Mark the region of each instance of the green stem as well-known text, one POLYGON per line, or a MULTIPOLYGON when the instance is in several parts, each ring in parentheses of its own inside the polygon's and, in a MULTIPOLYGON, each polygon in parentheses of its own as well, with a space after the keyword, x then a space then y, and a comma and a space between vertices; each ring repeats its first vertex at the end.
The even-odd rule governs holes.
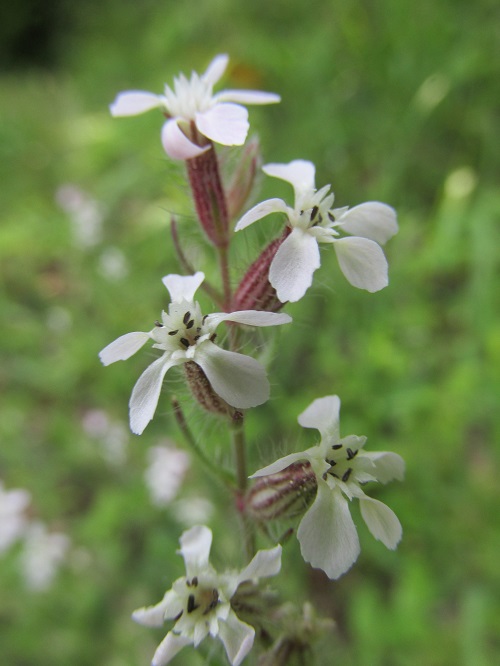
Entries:
POLYGON ((174 411, 174 415, 178 425, 186 441, 196 455, 200 460, 203 466, 207 469, 220 481, 227 487, 234 491, 234 477, 226 470, 217 465, 214 461, 209 458, 198 444, 188 425, 181 407, 175 395, 171 400, 174 411))
POLYGON ((236 467, 236 477, 237 485, 242 505, 240 514, 242 522, 245 551, 248 561, 252 558, 256 552, 255 541, 255 533, 253 523, 246 513, 245 508, 244 499, 248 483, 246 463, 246 449, 244 427, 244 418, 241 412, 235 411, 232 417, 232 439, 235 457, 236 467))

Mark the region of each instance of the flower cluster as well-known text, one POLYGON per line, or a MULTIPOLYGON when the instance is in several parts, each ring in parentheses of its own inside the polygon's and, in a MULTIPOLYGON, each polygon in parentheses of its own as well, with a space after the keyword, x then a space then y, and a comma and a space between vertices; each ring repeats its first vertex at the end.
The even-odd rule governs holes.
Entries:
MULTIPOLYGON (((333 245, 340 268, 350 285, 374 293, 388 286, 388 265, 382 246, 399 230, 395 212, 389 205, 375 201, 335 209, 330 184, 316 190, 314 164, 299 158, 287 164, 271 163, 261 168, 266 175, 286 181, 295 190, 293 207, 281 198, 271 198, 249 207, 248 201, 260 161, 258 141, 249 142, 227 185, 221 176, 215 144, 243 146, 249 130, 248 113, 242 104, 268 104, 280 101, 279 95, 265 92, 227 90, 213 94, 213 88, 226 72, 228 56, 216 56, 203 74, 180 75, 162 96, 141 90, 120 93, 110 108, 113 116, 131 116, 159 107, 167 118, 160 135, 167 156, 184 161, 198 220, 221 271, 216 287, 188 263, 174 220, 171 233, 183 274, 170 273, 162 279, 172 301, 150 330, 126 333, 107 346, 98 354, 104 366, 129 358, 150 341, 160 354, 140 376, 129 399, 130 429, 140 436, 154 416, 168 370, 182 366, 186 384, 201 407, 225 420, 235 459, 234 475, 212 458, 189 428, 178 400, 172 399, 173 413, 185 438, 206 469, 228 487, 242 525, 247 565, 242 571, 217 572, 208 561, 213 537, 209 527, 196 525, 182 534, 180 542, 187 575, 176 580, 158 604, 135 611, 132 618, 143 625, 160 626, 167 620, 172 626, 153 657, 153 666, 164 666, 186 645, 197 647, 208 636, 221 640, 231 666, 238 666, 250 651, 257 636, 266 639, 260 663, 283 663, 295 652, 301 659, 320 627, 331 627, 331 621, 318 618, 307 603, 295 617, 286 603, 275 614, 267 592, 260 589, 257 579, 276 575, 281 570, 281 546, 255 551, 256 530, 270 538, 268 523, 276 518, 299 517, 297 535, 304 560, 336 580, 352 566, 361 551, 358 535, 348 504, 357 498, 362 516, 372 535, 390 549, 395 549, 402 536, 402 526, 391 508, 364 493, 365 483, 402 480, 405 466, 399 454, 364 451, 365 437, 339 435, 340 398, 335 394, 314 400, 298 419, 301 426, 318 430, 321 436, 316 446, 280 459, 256 471, 248 483, 244 426, 245 411, 269 400, 271 390, 266 368, 256 359, 239 351, 250 338, 247 327, 271 327, 291 323, 291 316, 277 311, 305 296, 320 265, 320 245, 333 245), (229 252, 234 233, 273 213, 285 220, 280 235, 270 241, 235 282, 229 252), (203 314, 194 293, 202 286, 222 312, 203 314), (217 330, 222 321, 228 324, 227 335, 219 339, 217 330), (264 629, 266 612, 272 623, 264 629)), ((181 463, 177 479, 171 479, 172 469, 153 475, 160 498, 172 498, 186 469, 181 463)))

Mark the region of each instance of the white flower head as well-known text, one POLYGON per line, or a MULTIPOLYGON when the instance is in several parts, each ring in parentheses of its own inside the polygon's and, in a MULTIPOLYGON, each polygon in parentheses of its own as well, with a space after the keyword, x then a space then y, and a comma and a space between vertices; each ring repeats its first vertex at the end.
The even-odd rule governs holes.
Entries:
POLYGON ((26 515, 26 510, 31 500, 29 492, 23 489, 4 490, 2 482, 0 480, 0 554, 4 552, 16 541, 25 534, 28 527, 28 521, 26 515))
POLYGON ((23 551, 21 555, 21 563, 26 583, 29 588, 35 591, 42 591, 49 588, 66 556, 70 545, 70 540, 67 535, 55 532, 49 532, 44 524, 38 521, 31 523, 27 532, 23 551))
POLYGON ((173 90, 166 84, 164 96, 142 91, 127 91, 119 94, 110 108, 112 116, 130 116, 139 114, 160 107, 168 118, 162 129, 162 143, 167 154, 172 158, 184 160, 196 157, 209 148, 210 144, 206 139, 224 145, 242 145, 245 141, 249 127, 247 110, 240 104, 266 104, 280 102, 280 97, 273 93, 248 90, 225 90, 213 95, 213 87, 223 75, 229 60, 228 55, 218 55, 212 61, 202 76, 193 71, 189 80, 183 73, 175 78, 173 90))
POLYGON ((155 446, 149 449, 148 454, 148 459, 149 463, 145 473, 145 478, 152 503, 159 507, 166 506, 172 502, 179 490, 190 465, 190 460, 188 454, 167 441, 167 445, 161 446, 155 446))
POLYGON ((158 605, 136 610, 131 617, 138 623, 154 627, 161 626, 167 619, 176 622, 157 649, 153 658, 152 666, 164 666, 184 647, 191 644, 197 647, 206 636, 218 637, 223 644, 232 666, 238 666, 252 648, 255 632, 253 628, 239 619, 231 607, 231 600, 240 584, 246 581, 276 575, 281 568, 281 546, 258 552, 246 568, 240 572, 230 571, 220 574, 215 571, 209 562, 212 534, 211 530, 204 526, 194 526, 182 534, 180 541, 181 547, 180 552, 186 565, 186 576, 177 579, 158 605))
POLYGON ((321 432, 321 440, 319 444, 305 451, 289 455, 256 472, 252 477, 259 477, 277 473, 299 460, 308 461, 316 477, 317 485, 317 496, 302 518, 297 533, 303 558, 313 566, 322 569, 332 579, 338 578, 349 569, 358 557, 360 550, 358 535, 350 513, 347 500, 359 499, 361 514, 372 535, 390 549, 395 549, 402 536, 402 527, 394 512, 383 503, 366 495, 360 487, 371 480, 386 483, 394 479, 402 480, 404 473, 404 461, 399 455, 391 452, 366 452, 362 450, 367 438, 351 435, 340 439, 339 420, 340 398, 333 394, 316 400, 298 418, 299 424, 307 428, 315 428, 321 432))
POLYGON ((287 314, 247 310, 230 313, 216 313, 203 316, 198 303, 193 301, 195 292, 205 278, 201 271, 192 276, 169 275, 163 278, 172 300, 167 312, 162 312, 162 318, 150 332, 134 332, 123 335, 102 350, 99 355, 104 366, 120 360, 126 360, 134 354, 149 340, 154 340, 154 347, 163 351, 162 356, 152 363, 140 377, 133 390, 130 400, 130 426, 133 433, 141 434, 154 415, 165 375, 171 367, 193 361, 202 369, 213 389, 225 402, 239 410, 254 407, 268 400, 270 389, 265 370, 256 360, 246 355, 221 349, 215 342, 215 330, 221 322, 227 321, 254 326, 272 326, 291 322, 291 318, 287 314))
POLYGON ((383 244, 397 232, 398 228, 394 208, 379 202, 367 202, 351 208, 333 209, 334 196, 328 185, 319 190, 315 190, 315 167, 310 161, 296 160, 286 164, 267 164, 262 169, 267 175, 279 178, 292 184, 295 194, 294 208, 289 207, 283 199, 273 198, 256 205, 243 216, 234 229, 239 231, 263 217, 276 212, 286 214, 291 232, 280 246, 271 264, 269 275, 269 280, 281 302, 298 301, 312 284, 313 273, 320 267, 319 243, 333 243, 341 270, 349 282, 355 287, 375 292, 388 285, 388 267, 386 259, 379 244, 383 244))

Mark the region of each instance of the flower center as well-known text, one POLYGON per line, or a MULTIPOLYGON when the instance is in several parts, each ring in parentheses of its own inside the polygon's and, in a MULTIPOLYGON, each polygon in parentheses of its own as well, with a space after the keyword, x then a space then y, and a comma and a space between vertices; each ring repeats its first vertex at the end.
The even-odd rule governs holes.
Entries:
POLYGON ((331 447, 332 455, 326 458, 326 462, 330 465, 330 469, 325 473, 345 483, 349 480, 355 468, 355 464, 354 460, 360 449, 350 447, 340 443, 336 443, 331 447))
MULTIPOLYGON (((152 333, 152 337, 157 343, 156 347, 172 352, 179 349, 186 351, 189 348, 196 345, 201 338, 210 334, 210 331, 204 326, 207 315, 202 316, 198 303, 190 303, 184 302, 179 304, 175 303, 170 305, 168 314, 163 313, 161 322, 159 321, 155 322, 156 328, 152 333)), ((216 333, 213 333, 210 337, 211 341, 215 340, 216 333)))
POLYGON ((183 74, 174 79, 174 91, 168 86, 165 87, 165 96, 169 113, 174 117, 179 117, 189 120, 194 120, 196 113, 205 111, 211 106, 212 96, 212 85, 203 80, 198 74, 192 73, 191 78, 187 79, 183 74))
POLYGON ((191 581, 186 580, 187 594, 186 611, 188 615, 195 613, 199 615, 207 615, 219 605, 219 593, 217 589, 212 587, 205 587, 199 584, 198 577, 194 577, 191 581))

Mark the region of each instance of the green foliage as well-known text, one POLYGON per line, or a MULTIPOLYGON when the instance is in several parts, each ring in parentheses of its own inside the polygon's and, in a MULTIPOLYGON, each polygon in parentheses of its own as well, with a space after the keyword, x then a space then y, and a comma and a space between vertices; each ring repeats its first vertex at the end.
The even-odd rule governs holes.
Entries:
MULTIPOLYGON (((285 598, 309 598, 338 624, 318 663, 360 666, 487 666, 498 661, 500 531, 497 525, 500 357, 498 221, 500 214, 497 105, 499 96, 498 10, 490 0, 475 2, 284 2, 127 2, 90 0, 72 8, 61 2, 68 28, 51 34, 51 67, 27 67, 25 57, 2 74, 0 138, 1 187, 0 264, 3 338, 1 364, 0 477, 7 488, 22 487, 32 492, 32 515, 71 537, 71 556, 47 592, 28 591, 19 570, 19 545, 2 557, 0 571, 0 638, 3 663, 15 666, 146 665, 163 634, 134 625, 128 618, 134 608, 157 601, 182 570, 176 550, 184 523, 175 508, 153 508, 143 480, 147 450, 169 437, 184 445, 172 415, 168 390, 176 391, 210 454, 225 463, 231 458, 220 427, 192 408, 180 380, 168 379, 157 416, 141 438, 127 435, 125 460, 109 463, 101 440, 84 429, 81 419, 92 410, 105 410, 112 423, 127 426, 127 403, 134 381, 147 364, 147 352, 105 371, 97 360, 98 351, 123 332, 148 329, 167 301, 160 277, 180 270, 169 240, 168 217, 175 212, 189 254, 207 273, 213 261, 195 230, 182 167, 166 159, 159 141, 160 118, 153 113, 133 119, 111 119, 106 108, 117 92, 130 87, 157 91, 179 71, 201 70, 215 53, 231 54, 227 86, 270 90, 282 94, 281 106, 250 109, 252 126, 261 136, 265 161, 312 160, 317 166, 317 184, 332 183, 339 206, 378 198, 397 208, 401 231, 389 244, 390 288, 373 295, 350 288, 327 251, 308 297, 288 308, 296 329, 280 331, 270 369, 274 399, 248 416, 251 465, 271 461, 275 453, 291 452, 309 433, 301 432, 295 417, 316 397, 336 392, 342 397, 342 434, 366 434, 373 449, 398 451, 407 462, 406 482, 373 491, 396 511, 405 529, 398 551, 388 552, 359 525, 363 552, 355 568, 334 584, 302 563, 294 538, 286 546, 285 598), (103 209, 102 236, 86 245, 60 203, 62 185, 75 185, 103 209)), ((232 517, 212 516, 215 561, 238 565, 240 539, 232 517)), ((194 463, 180 498, 210 494, 220 507, 228 499, 194 463)), ((219 648, 208 645, 199 653, 186 649, 173 664, 225 664, 219 648)), ((265 235, 261 227, 239 242, 237 264, 244 267, 265 235)), ((286 185, 262 179, 263 196, 288 196, 286 185)))

